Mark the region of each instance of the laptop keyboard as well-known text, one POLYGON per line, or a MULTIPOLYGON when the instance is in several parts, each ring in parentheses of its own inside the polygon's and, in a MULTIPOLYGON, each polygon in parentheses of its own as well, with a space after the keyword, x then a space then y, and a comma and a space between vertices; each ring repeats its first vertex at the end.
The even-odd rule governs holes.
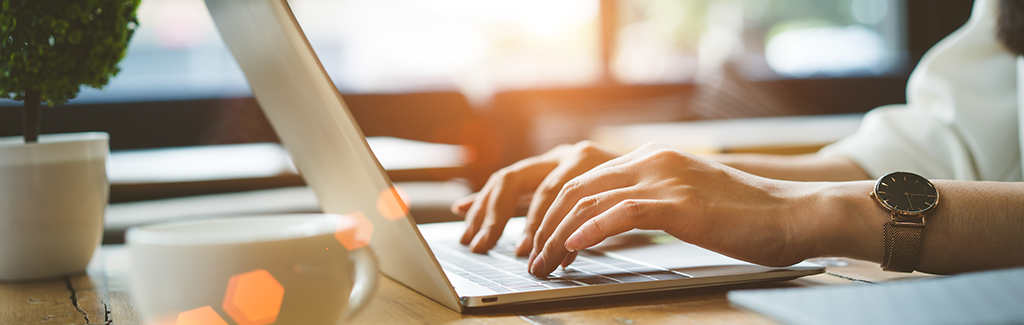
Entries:
POLYGON ((585 250, 580 252, 576 259, 569 267, 556 269, 550 276, 543 278, 533 276, 527 272, 528 257, 516 257, 512 243, 501 243, 486 254, 476 254, 471 252, 468 247, 453 241, 433 243, 432 250, 445 271, 455 274, 500 293, 522 292, 582 286, 623 283, 629 283, 690 278, 686 274, 642 263, 625 260, 601 252, 585 250))

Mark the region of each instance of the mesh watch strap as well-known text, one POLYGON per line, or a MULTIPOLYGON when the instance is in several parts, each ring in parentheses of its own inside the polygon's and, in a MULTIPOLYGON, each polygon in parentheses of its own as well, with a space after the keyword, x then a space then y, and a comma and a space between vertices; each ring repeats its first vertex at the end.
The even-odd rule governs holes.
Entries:
POLYGON ((917 265, 919 257, 921 245, 923 229, 923 224, 901 225, 890 221, 883 225, 884 234, 883 239, 883 261, 881 265, 884 271, 909 272, 914 271, 917 265))

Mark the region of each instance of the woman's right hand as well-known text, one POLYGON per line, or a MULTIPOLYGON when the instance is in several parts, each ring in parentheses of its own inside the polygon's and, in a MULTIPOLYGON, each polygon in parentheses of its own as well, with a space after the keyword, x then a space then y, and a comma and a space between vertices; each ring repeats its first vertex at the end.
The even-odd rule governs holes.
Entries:
POLYGON ((588 141, 583 141, 572 145, 563 144, 541 155, 527 158, 493 173, 480 192, 455 202, 452 207, 453 212, 466 218, 467 229, 461 239, 461 243, 469 246, 473 252, 482 253, 492 248, 500 237, 509 219, 513 216, 523 196, 531 194, 525 229, 518 241, 515 251, 518 256, 525 256, 533 250, 534 235, 542 222, 545 214, 557 196, 562 187, 570 180, 605 162, 619 156, 588 141))

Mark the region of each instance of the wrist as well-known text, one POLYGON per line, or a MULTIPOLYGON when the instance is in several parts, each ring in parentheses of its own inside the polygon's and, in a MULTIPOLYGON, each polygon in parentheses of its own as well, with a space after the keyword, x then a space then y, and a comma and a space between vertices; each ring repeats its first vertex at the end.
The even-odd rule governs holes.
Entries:
POLYGON ((875 202, 869 195, 873 189, 874 181, 856 181, 854 182, 836 182, 814 183, 814 189, 807 202, 812 202, 802 214, 809 227, 808 236, 809 257, 841 256, 870 261, 880 262, 882 249, 882 226, 890 220, 890 215, 875 202))

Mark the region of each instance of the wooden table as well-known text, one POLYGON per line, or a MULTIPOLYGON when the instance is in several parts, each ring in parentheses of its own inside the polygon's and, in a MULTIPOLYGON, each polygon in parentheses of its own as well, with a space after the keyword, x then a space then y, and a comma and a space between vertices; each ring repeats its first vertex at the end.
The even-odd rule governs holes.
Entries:
MULTIPOLYGON (((731 307, 726 299, 726 291, 740 289, 779 288, 831 285, 871 285, 876 282, 925 275, 882 272, 877 264, 842 258, 818 259, 818 263, 828 264, 827 273, 783 282, 773 282, 633 295, 624 297, 599 298, 490 312, 485 314, 464 315, 455 312, 383 276, 378 293, 372 302, 352 322, 356 324, 634 324, 654 324, 658 323, 691 324, 742 323, 767 324, 775 323, 769 318, 731 307)), ((128 286, 128 254, 122 245, 105 245, 96 253, 86 273, 49 280, 24 283, 0 283, 0 324, 140 324, 141 319, 133 304, 128 286)))

